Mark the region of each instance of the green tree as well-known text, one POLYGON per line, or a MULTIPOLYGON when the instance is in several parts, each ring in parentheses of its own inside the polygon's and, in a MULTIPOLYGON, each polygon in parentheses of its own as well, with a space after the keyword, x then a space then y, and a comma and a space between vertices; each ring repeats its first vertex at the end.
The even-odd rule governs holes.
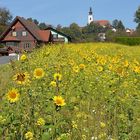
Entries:
POLYGON ((9 10, 5 8, 0 8, 0 24, 3 25, 7 25, 11 22, 12 18, 12 16, 9 10))
POLYGON ((39 26, 40 29, 43 30, 47 28, 47 25, 44 23, 40 23, 39 26))
POLYGON ((121 31, 125 30, 125 26, 123 24, 121 20, 119 20, 115 19, 112 23, 112 26, 116 29, 120 31, 121 31))
POLYGON ((12 19, 12 16, 9 10, 5 8, 0 7, 0 36, 1 34, 6 28, 8 26, 12 19))
POLYGON ((34 19, 30 17, 31 18, 27 18, 28 21, 33 22, 37 25, 39 24, 39 21, 36 19, 34 19))
POLYGON ((135 13, 135 16, 134 21, 138 24, 137 29, 138 30, 140 30, 140 6, 139 6, 135 13))

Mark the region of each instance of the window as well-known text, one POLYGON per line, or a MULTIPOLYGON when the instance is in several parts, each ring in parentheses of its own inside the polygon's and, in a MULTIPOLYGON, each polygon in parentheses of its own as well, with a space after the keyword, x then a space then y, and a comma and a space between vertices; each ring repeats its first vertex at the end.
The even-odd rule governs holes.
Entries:
POLYGON ((58 38, 58 34, 53 34, 53 38, 58 38))
POLYGON ((26 31, 22 31, 22 36, 27 36, 27 32, 26 31))
POLYGON ((24 49, 30 48, 31 44, 29 43, 25 43, 24 45, 24 49))
POLYGON ((15 31, 13 31, 12 34, 12 36, 16 37, 17 36, 17 32, 15 31))
POLYGON ((12 46, 17 47, 18 47, 19 43, 17 42, 6 42, 6 46, 9 47, 14 47, 12 46))

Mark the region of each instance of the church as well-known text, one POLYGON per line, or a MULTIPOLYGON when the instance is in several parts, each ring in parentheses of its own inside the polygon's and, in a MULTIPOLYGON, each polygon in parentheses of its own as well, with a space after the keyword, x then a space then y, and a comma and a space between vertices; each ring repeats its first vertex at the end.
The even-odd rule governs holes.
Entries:
POLYGON ((94 20, 93 15, 93 14, 91 6, 89 11, 88 18, 88 24, 93 23, 91 22, 99 24, 101 26, 105 27, 111 24, 109 22, 108 20, 94 20))

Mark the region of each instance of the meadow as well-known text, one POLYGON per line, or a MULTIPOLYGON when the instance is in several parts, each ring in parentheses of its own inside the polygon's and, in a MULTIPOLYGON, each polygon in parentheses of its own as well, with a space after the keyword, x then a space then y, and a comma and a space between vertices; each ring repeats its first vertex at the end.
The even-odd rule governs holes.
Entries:
POLYGON ((0 67, 0 139, 3 140, 140 140, 140 59, 140 46, 130 46, 108 43, 86 43, 84 44, 70 44, 66 45, 64 44, 58 45, 44 46, 29 54, 24 54, 20 57, 20 61, 11 63, 0 67))

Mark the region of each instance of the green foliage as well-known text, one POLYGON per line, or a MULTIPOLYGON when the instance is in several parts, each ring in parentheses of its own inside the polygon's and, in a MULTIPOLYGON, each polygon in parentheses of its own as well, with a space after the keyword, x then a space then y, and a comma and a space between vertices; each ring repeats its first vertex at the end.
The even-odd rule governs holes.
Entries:
POLYGON ((135 19, 133 20, 137 23, 140 23, 140 6, 139 6, 135 13, 135 19))
POLYGON ((1 7, 0 8, 0 36, 2 33, 7 27, 11 21, 12 20, 12 16, 9 10, 5 8, 1 7))
POLYGON ((132 46, 136 45, 140 45, 140 37, 117 37, 116 39, 115 37, 115 42, 123 44, 132 46))
POLYGON ((12 20, 12 16, 9 10, 5 8, 0 7, 0 25, 8 25, 11 20, 12 20))
POLYGON ((119 20, 115 19, 112 23, 112 26, 116 29, 121 31, 125 30, 125 26, 123 24, 121 20, 119 20))
POLYGON ((47 25, 44 23, 40 23, 39 26, 40 29, 43 30, 47 28, 47 25))

